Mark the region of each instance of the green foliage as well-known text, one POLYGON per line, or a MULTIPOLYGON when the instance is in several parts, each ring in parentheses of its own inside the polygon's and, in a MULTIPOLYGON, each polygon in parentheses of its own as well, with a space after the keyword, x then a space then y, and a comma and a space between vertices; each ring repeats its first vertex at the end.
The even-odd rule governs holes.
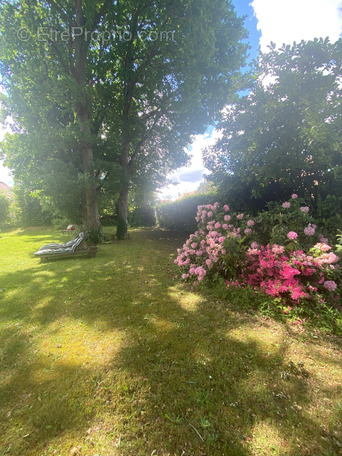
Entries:
POLYGON ((334 238, 336 234, 337 230, 341 229, 342 225, 342 190, 334 189, 332 187, 332 193, 325 196, 318 195, 315 213, 317 214, 317 218, 324 229, 324 232, 328 233, 330 238, 334 238), (336 191, 336 194, 333 192, 336 191))
POLYGON ((17 223, 21 226, 46 226, 51 224, 53 215, 50 211, 44 210, 41 204, 39 197, 32 194, 25 190, 23 186, 16 186, 14 190, 17 212, 17 223))
POLYGON ((130 190, 129 197, 129 206, 128 221, 130 226, 140 227, 147 226, 156 226, 156 216, 155 212, 156 200, 156 195, 151 184, 147 182, 142 181, 137 189, 136 186, 130 190))
POLYGON ((338 243, 336 245, 336 249, 338 253, 342 254, 342 231, 339 231, 338 235, 337 233, 337 237, 338 243))
POLYGON ((9 218, 10 214, 9 209, 10 203, 8 199, 4 193, 0 192, 0 230, 8 221, 9 223, 9 218))
POLYGON ((183 231, 189 231, 187 232, 195 231, 197 224, 195 219, 197 211, 197 207, 202 204, 211 204, 216 200, 217 196, 215 192, 206 193, 195 193, 194 193, 183 196, 173 202, 169 201, 161 203, 156 209, 157 219, 158 226, 172 230, 183 231))
POLYGON ((268 203, 265 211, 262 211, 256 219, 257 224, 259 228, 256 232, 256 240, 263 245, 272 244, 278 244, 283 245, 288 241, 287 237, 288 231, 295 231, 298 235, 297 241, 303 249, 307 249, 319 241, 319 231, 324 227, 320 226, 314 230, 315 234, 311 236, 305 236, 304 229, 310 225, 317 227, 318 221, 312 215, 312 208, 306 205, 305 201, 300 198, 292 198, 284 203, 290 206, 285 208, 281 203, 275 202, 268 203), (300 208, 306 208, 307 212, 303 212, 300 208))
POLYGON ((155 211, 153 207, 149 206, 146 206, 142 207, 138 207, 132 210, 129 214, 128 220, 130 225, 133 226, 137 227, 141 226, 142 227, 155 226, 156 224, 156 220, 155 211))
POLYGON ((88 240, 90 245, 93 245, 102 244, 104 240, 104 233, 102 227, 101 227, 97 230, 93 230, 95 229, 90 228, 87 230, 88 236, 88 240))
POLYGON ((245 208, 252 212, 264 209, 266 202, 285 200, 293 190, 300 196, 312 200, 315 211, 320 211, 326 217, 333 216, 341 203, 342 191, 341 167, 342 161, 340 137, 342 132, 341 97, 342 38, 335 43, 330 43, 328 39, 315 40, 282 47, 278 50, 272 45, 269 53, 261 54, 251 75, 250 93, 240 98, 230 109, 220 126, 223 130, 223 135, 214 146, 208 149, 204 157, 206 165, 213 173, 213 181, 220 186, 220 192, 238 210, 245 208), (328 200, 329 195, 335 195, 337 206, 333 207, 328 200))

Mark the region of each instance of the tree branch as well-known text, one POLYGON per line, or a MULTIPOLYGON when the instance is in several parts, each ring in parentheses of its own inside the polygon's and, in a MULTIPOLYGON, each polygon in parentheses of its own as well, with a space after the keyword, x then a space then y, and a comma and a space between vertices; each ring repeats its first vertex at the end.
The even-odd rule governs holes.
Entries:
POLYGON ((62 54, 55 41, 51 40, 49 40, 49 42, 54 50, 54 51, 57 56, 59 60, 59 62, 62 66, 67 75, 73 74, 74 76, 72 65, 71 67, 71 62, 69 62, 70 66, 67 65, 62 54))
POLYGON ((160 111, 158 117, 157 115, 152 126, 146 131, 144 135, 141 139, 136 146, 134 151, 130 158, 128 165, 128 168, 130 172, 131 170, 133 165, 136 157, 138 155, 146 141, 147 141, 153 131, 157 125, 157 124, 160 119, 164 114, 166 111, 166 107, 164 110, 160 111))
POLYGON ((94 32, 99 23, 101 18, 108 7, 112 1, 113 0, 105 0, 105 1, 100 9, 99 13, 95 17, 91 26, 91 33, 94 32))
POLYGON ((67 24, 72 24, 73 20, 63 8, 59 4, 56 0, 47 0, 47 3, 61 15, 64 19, 67 24))

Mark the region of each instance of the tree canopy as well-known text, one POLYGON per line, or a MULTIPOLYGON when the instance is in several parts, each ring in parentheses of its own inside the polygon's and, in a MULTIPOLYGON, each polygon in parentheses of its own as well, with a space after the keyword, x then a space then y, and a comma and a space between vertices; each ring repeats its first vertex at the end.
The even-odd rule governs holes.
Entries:
POLYGON ((3 102, 17 127, 16 134, 6 142, 2 149, 8 163, 17 178, 29 180, 34 188, 56 201, 69 200, 66 195, 74 195, 74 211, 85 206, 88 210, 83 215, 92 229, 99 227, 97 201, 99 192, 117 192, 119 196, 119 215, 123 228, 120 237, 126 237, 128 190, 147 182, 153 187, 160 185, 169 171, 185 163, 188 159, 184 149, 191 140, 191 135, 203 132, 206 126, 219 118, 220 110, 233 94, 246 53, 246 45, 241 42, 246 35, 242 19, 237 17, 231 2, 224 0, 117 1, 92 2, 88 0, 59 1, 49 0, 43 2, 23 0, 1 2, 1 13, 4 18, 1 34, 2 83, 6 91, 3 102))
POLYGON ((342 78, 342 40, 332 43, 327 39, 316 39, 311 41, 284 46, 278 49, 272 44, 268 53, 261 54, 253 69, 251 80, 250 91, 227 109, 226 117, 219 126, 222 130, 222 138, 204 154, 206 166, 211 170, 213 181, 220 186, 221 192, 238 206, 246 206, 250 209, 262 209, 267 201, 287 199, 294 192, 301 196, 313 199, 314 204, 332 194, 337 195, 342 203, 342 156, 341 152, 342 114, 341 98, 342 78))

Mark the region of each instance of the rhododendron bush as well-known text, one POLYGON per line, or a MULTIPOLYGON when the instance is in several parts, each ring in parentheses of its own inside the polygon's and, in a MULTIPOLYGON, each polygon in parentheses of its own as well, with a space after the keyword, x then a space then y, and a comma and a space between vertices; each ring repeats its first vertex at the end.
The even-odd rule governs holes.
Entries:
POLYGON ((182 279, 193 282, 195 286, 201 282, 224 278, 226 287, 249 287, 255 291, 263 293, 279 300, 285 305, 297 306, 309 303, 324 303, 341 310, 339 299, 340 268, 339 263, 340 258, 333 251, 326 238, 320 233, 310 215, 310 208, 303 204, 294 193, 290 200, 280 204, 273 203, 267 211, 254 218, 242 213, 232 213, 228 205, 221 207, 218 203, 198 207, 197 217, 198 229, 189 238, 178 253, 175 263, 182 268, 182 279))

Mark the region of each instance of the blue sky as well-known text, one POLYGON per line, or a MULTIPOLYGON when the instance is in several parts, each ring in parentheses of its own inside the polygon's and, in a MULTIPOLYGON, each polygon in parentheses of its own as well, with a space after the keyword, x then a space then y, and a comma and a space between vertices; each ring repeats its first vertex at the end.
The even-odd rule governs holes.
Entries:
MULTIPOLYGON (((284 43, 291 44, 295 41, 308 40, 318 37, 329 37, 331 41, 335 41, 341 36, 342 28, 342 0, 233 0, 238 16, 246 15, 245 26, 249 32, 249 42, 251 46, 249 61, 257 56, 259 45, 263 52, 267 52, 267 45, 272 41, 279 45, 284 43)), ((158 192, 159 198, 168 199, 173 199, 182 194, 196 189, 203 180, 203 175, 206 171, 202 161, 202 149, 214 143, 221 133, 211 126, 204 135, 196 135, 189 150, 193 158, 189 166, 181 168, 168 177, 175 184, 167 187, 158 192)), ((2 166, 0 161, 0 180, 12 186, 13 182, 7 169, 2 166)), ((0 126, 0 139, 4 133, 0 126)))

